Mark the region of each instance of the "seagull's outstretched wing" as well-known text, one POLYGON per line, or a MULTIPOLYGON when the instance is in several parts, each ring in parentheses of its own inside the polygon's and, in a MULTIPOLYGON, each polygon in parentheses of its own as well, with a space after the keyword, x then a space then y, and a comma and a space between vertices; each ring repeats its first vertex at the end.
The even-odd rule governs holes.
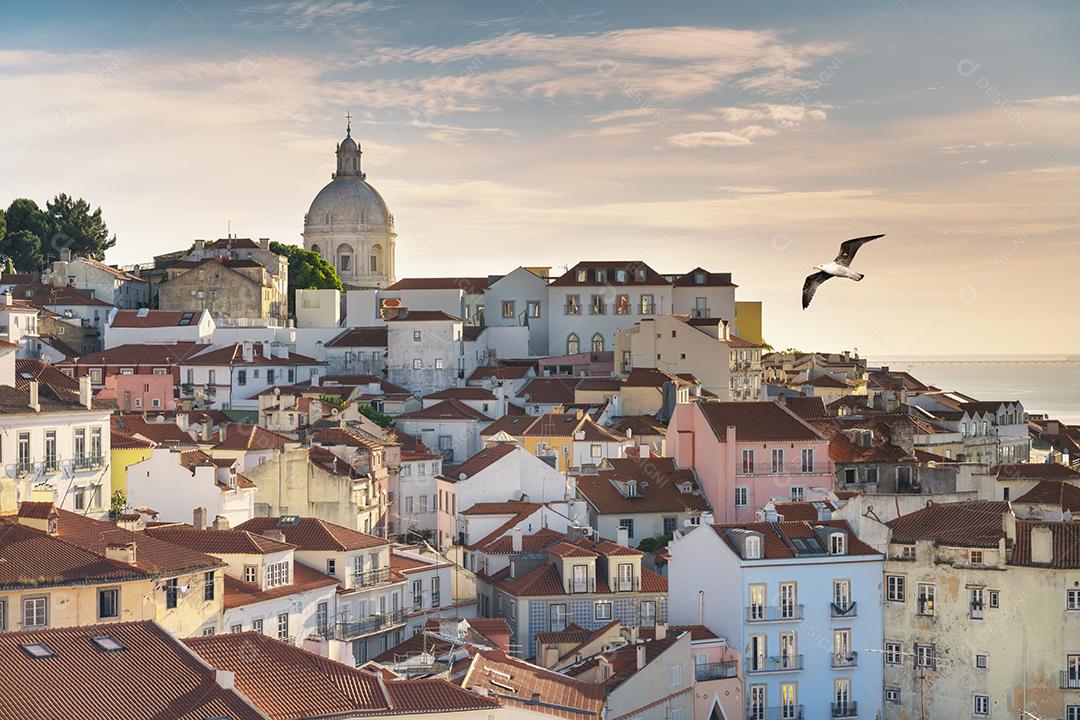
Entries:
POLYGON ((840 252, 834 261, 838 264, 847 267, 854 258, 859 249, 865 244, 876 239, 883 237, 885 234, 880 234, 852 239, 843 242, 840 246, 840 252))
POLYGON ((802 295, 802 306, 805 310, 809 305, 817 289, 827 280, 832 276, 824 271, 820 271, 806 277, 803 288, 802 295))

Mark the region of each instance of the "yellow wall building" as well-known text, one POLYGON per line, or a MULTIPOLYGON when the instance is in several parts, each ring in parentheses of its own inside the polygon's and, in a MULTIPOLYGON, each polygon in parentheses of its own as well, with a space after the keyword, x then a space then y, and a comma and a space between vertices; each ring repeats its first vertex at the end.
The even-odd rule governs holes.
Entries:
POLYGON ((736 301, 736 317, 737 335, 747 341, 760 345, 765 343, 763 335, 762 305, 761 301, 736 301))
POLYGON ((151 457, 154 443, 129 436, 124 436, 114 431, 111 438, 110 451, 110 464, 111 486, 114 493, 118 491, 127 492, 126 483, 128 466, 146 460, 151 457))

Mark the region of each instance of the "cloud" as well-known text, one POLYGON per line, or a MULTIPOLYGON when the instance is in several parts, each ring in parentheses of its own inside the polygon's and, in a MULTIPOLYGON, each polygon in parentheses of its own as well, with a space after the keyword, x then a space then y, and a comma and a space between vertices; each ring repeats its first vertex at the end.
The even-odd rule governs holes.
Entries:
POLYGON ((648 117, 656 115, 658 111, 653 108, 641 107, 621 110, 600 114, 588 115, 587 120, 591 123, 603 123, 640 117, 648 117))
POLYGON ((251 5, 239 8, 235 11, 242 18, 238 24, 245 29, 261 31, 276 30, 298 31, 321 28, 343 29, 358 17, 376 11, 387 9, 393 5, 367 0, 350 2, 344 1, 295 0, 288 2, 282 2, 259 5, 251 5))
POLYGON ((796 128, 807 122, 822 122, 826 120, 827 116, 826 110, 832 106, 821 104, 805 105, 756 103, 749 106, 741 107, 720 107, 715 109, 721 118, 735 123, 769 121, 781 127, 796 128))
POLYGON ((1054 107, 1063 106, 1080 105, 1080 94, 1062 95, 1031 99, 1020 101, 1021 104, 1043 107, 1054 107))
POLYGON ((1034 144, 1032 141, 1007 141, 996 140, 992 141, 985 141, 977 143, 966 143, 941 146, 935 152, 935 154, 956 155, 966 154, 991 150, 1008 149, 1022 147, 1028 147, 1034 144))
POLYGON ((756 138, 774 135, 777 131, 763 126, 752 125, 733 131, 706 131, 686 132, 671 136, 667 140, 667 144, 673 147, 684 148, 698 148, 702 147, 715 148, 722 148, 741 147, 751 145, 756 138))

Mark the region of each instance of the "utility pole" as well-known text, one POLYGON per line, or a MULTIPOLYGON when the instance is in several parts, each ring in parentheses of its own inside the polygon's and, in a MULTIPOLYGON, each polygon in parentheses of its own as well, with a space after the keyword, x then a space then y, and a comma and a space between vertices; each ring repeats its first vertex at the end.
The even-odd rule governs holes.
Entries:
MULTIPOLYGON (((918 653, 902 651, 892 651, 880 648, 870 648, 865 651, 872 653, 889 654, 901 657, 911 657, 915 659, 915 664, 918 675, 919 685, 919 716, 920 720, 927 720, 927 716, 925 706, 925 694, 926 670, 925 666, 919 664, 918 653)), ((935 665, 937 661, 936 652, 935 653, 935 665)))

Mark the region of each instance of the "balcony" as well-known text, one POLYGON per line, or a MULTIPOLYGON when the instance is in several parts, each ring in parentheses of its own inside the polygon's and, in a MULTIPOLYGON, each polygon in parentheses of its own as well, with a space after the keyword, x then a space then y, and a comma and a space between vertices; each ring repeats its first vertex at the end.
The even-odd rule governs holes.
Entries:
POLYGON ((640 306, 640 315, 655 315, 655 303, 647 303, 640 306))
POLYGON ((846 654, 834 653, 832 656, 831 666, 834 668, 841 669, 852 668, 857 666, 857 652, 852 651, 846 654))
POLYGON ((595 315, 602 315, 606 314, 606 307, 607 307, 605 303, 594 303, 590 305, 590 314, 595 315))
POLYGON ((857 616, 856 603, 850 600, 847 604, 830 603, 830 613, 832 618, 851 618, 857 616))
POLYGON ((979 604, 972 604, 970 607, 970 618, 976 620, 982 620, 984 617, 984 609, 983 605, 979 604))
POLYGON ((734 661, 724 661, 722 662, 703 663, 695 665, 696 682, 700 682, 737 678, 737 663, 734 661))
POLYGON ((566 592, 570 594, 578 594, 593 593, 596 591, 595 582, 595 578, 590 577, 584 579, 578 578, 569 580, 566 585, 566 592))
POLYGON ((613 592, 638 592, 640 589, 640 576, 635 576, 631 578, 617 578, 612 588, 613 592))
POLYGON ((768 707, 752 706, 747 709, 746 716, 746 720, 804 720, 803 705, 782 705, 784 706, 768 707))
POLYGON ((75 471, 81 471, 95 469, 99 468, 103 466, 103 456, 99 454, 97 455, 88 455, 76 457, 72 460, 72 469, 75 471))
POLYGON ((1071 690, 1080 690, 1080 668, 1074 668, 1070 670, 1065 670, 1060 672, 1060 689, 1071 690))
POLYGON ((564 310, 566 315, 581 315, 581 306, 577 304, 566 304, 564 310))
POLYGON ((423 609, 423 601, 422 596, 414 596, 412 600, 412 611, 419 611, 423 609))
POLYGON ((374 615, 364 619, 355 621, 338 622, 327 631, 336 639, 343 640, 351 640, 378 633, 394 626, 404 624, 406 613, 402 610, 392 612, 379 615, 374 615))
POLYGON ((752 605, 746 607, 746 622, 751 623, 778 622, 788 622, 801 621, 803 617, 803 605, 786 605, 774 606, 752 605))
POLYGON ((696 318, 711 318, 711 310, 706 307, 695 307, 691 312, 691 317, 696 318))
POLYGON ((366 587, 388 582, 390 578, 390 567, 361 571, 353 571, 353 587, 366 587))
POLYGON ((15 476, 23 476, 31 474, 34 472, 34 468, 33 463, 27 460, 18 461, 15 466, 15 476))
POLYGON ((747 674, 758 673, 768 673, 794 671, 801 671, 803 667, 803 655, 794 655, 769 656, 761 657, 748 657, 745 665, 747 674))
POLYGON ((441 604, 441 598, 439 592, 433 592, 431 596, 432 608, 438 608, 441 604))
POLYGON ((857 701, 847 701, 842 703, 831 703, 831 718, 853 718, 857 717, 857 701))

